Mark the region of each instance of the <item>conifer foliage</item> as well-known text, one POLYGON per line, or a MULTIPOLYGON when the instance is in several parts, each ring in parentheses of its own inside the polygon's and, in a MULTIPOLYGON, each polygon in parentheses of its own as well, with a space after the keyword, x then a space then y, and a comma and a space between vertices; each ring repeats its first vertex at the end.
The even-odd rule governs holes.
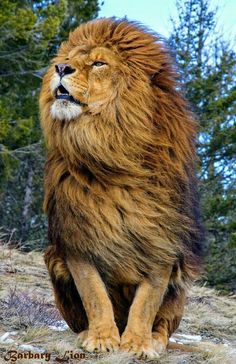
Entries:
POLYGON ((90 20, 98 15, 99 7, 97 0, 40 0, 1 0, 0 7, 0 225, 8 234, 29 249, 42 247, 45 242, 45 219, 42 213, 43 183, 42 179, 44 162, 44 151, 38 115, 38 98, 42 76, 61 42, 67 38, 69 32, 82 22, 90 20))
POLYGON ((206 247, 206 268, 208 281, 224 290, 227 284, 229 288, 236 289, 236 165, 236 130, 235 126, 236 118, 236 71, 236 55, 229 40, 225 40, 223 35, 217 30, 217 9, 213 9, 209 0, 180 0, 176 2, 178 18, 172 20, 172 33, 170 39, 170 46, 174 51, 179 68, 186 96, 200 123, 200 129, 198 143, 200 188, 203 216, 207 232, 206 247))

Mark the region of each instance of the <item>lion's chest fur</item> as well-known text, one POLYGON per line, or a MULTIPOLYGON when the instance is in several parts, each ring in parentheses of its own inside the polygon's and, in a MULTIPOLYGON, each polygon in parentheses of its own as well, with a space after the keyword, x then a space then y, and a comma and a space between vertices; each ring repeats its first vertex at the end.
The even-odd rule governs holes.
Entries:
POLYGON ((99 270, 116 282, 135 284, 139 282, 144 273, 151 272, 159 261, 173 258, 164 243, 164 237, 160 235, 159 229, 155 214, 147 195, 142 188, 132 188, 110 185, 103 186, 96 180, 88 182, 83 173, 76 178, 70 175, 61 180, 55 188, 49 213, 49 228, 53 240, 59 241, 69 254, 75 252, 80 254, 94 262, 99 270))

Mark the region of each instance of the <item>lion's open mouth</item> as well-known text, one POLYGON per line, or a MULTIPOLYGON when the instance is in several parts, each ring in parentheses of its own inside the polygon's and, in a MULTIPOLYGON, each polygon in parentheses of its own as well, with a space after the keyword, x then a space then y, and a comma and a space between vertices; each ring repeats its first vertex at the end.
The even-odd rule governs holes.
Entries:
POLYGON ((69 93, 66 89, 61 83, 58 88, 55 91, 55 98, 57 99, 66 100, 73 103, 80 105, 82 105, 82 103, 78 100, 76 99, 71 95, 69 93))

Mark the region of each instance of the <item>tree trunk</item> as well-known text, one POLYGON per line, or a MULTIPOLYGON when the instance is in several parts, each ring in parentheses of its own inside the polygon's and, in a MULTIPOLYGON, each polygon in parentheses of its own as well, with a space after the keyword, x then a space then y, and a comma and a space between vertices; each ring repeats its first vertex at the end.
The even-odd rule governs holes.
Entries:
POLYGON ((24 201, 23 205, 22 220, 22 227, 21 231, 22 239, 23 240, 26 238, 28 225, 29 221, 30 209, 32 202, 32 194, 33 174, 33 170, 31 167, 28 173, 28 176, 25 191, 24 201))

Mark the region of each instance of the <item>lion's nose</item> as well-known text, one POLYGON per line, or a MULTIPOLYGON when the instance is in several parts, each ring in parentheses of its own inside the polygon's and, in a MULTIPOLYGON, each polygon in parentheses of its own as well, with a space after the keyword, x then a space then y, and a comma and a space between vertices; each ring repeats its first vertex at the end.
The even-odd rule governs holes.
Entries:
POLYGON ((65 75, 70 74, 74 72, 75 72, 75 68, 74 70, 70 65, 66 64, 58 64, 56 65, 55 66, 56 72, 58 73, 61 78, 65 75))

